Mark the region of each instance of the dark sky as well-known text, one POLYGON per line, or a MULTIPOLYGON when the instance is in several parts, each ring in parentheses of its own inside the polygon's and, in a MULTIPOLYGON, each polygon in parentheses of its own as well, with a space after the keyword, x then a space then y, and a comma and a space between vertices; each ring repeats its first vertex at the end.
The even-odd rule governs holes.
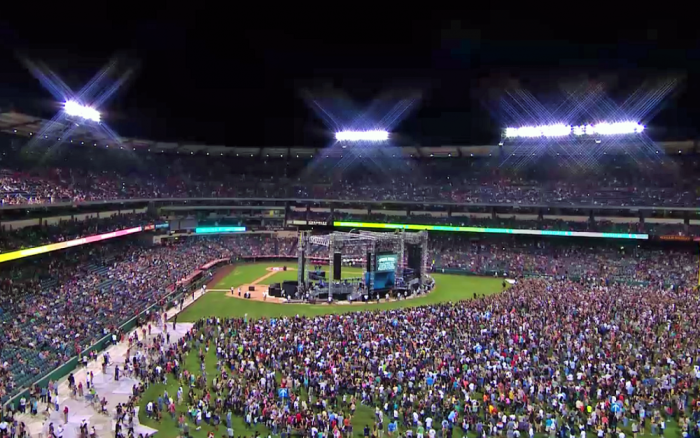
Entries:
POLYGON ((492 144, 499 139, 499 128, 510 122, 499 104, 506 90, 525 89, 547 106, 561 101, 562 90, 586 83, 603 84, 610 96, 619 103, 640 86, 652 86, 671 77, 680 81, 676 91, 644 120, 658 139, 684 139, 695 137, 700 118, 700 47, 696 27, 676 11, 644 10, 616 12, 582 4, 563 4, 556 10, 538 11, 526 6, 520 10, 486 9, 434 12, 423 2, 420 9, 401 7, 386 9, 375 4, 316 3, 306 10, 297 2, 280 4, 251 2, 244 4, 195 1, 159 9, 119 2, 102 9, 93 2, 88 8, 28 4, 0 17, 0 104, 13 103, 17 110, 50 117, 52 97, 19 61, 23 55, 44 62, 76 90, 114 56, 136 69, 136 73, 103 109, 105 119, 120 135, 167 141, 187 141, 214 145, 247 146, 321 146, 329 142, 329 129, 314 111, 310 110, 303 97, 309 92, 338 109, 338 95, 345 95, 361 108, 385 95, 384 105, 405 96, 422 96, 409 115, 394 128, 403 143, 438 145, 492 144))

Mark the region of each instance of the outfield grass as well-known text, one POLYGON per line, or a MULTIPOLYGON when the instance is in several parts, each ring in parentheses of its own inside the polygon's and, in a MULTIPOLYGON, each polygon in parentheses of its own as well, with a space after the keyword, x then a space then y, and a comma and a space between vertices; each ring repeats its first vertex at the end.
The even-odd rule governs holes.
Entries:
MULTIPOLYGON (((275 263, 266 263, 244 264, 237 266, 235 270, 225 278, 217 284, 214 288, 224 288, 237 287, 243 284, 249 284, 271 272, 266 270, 269 268, 283 266, 279 261, 275 263)), ((296 281, 298 273, 295 267, 293 270, 283 271, 276 271, 272 276, 267 278, 262 284, 280 283, 284 281, 296 281)), ((351 267, 346 268, 344 267, 341 273, 341 278, 357 278, 362 276, 363 269, 351 267)), ((328 267, 324 267, 320 270, 326 272, 326 278, 329 278, 328 267)))
MULTIPOLYGON (((235 298, 222 291, 210 291, 178 315, 178 322, 193 322, 206 317, 231 317, 248 315, 249 318, 273 317, 303 315, 310 316, 376 309, 388 309, 455 301, 472 298, 474 293, 480 294, 492 294, 501 290, 502 279, 439 274, 435 274, 436 289, 429 294, 415 299, 376 304, 336 305, 283 304, 246 300, 235 298)), ((222 289, 229 290, 245 284, 249 284, 269 273, 268 267, 281 266, 277 263, 261 263, 240 265, 226 277, 209 289, 222 289)), ((269 284, 296 279, 297 271, 281 271, 266 279, 263 284, 269 284)), ((361 270, 354 268, 346 268, 343 273, 349 277, 358 276, 361 270)))

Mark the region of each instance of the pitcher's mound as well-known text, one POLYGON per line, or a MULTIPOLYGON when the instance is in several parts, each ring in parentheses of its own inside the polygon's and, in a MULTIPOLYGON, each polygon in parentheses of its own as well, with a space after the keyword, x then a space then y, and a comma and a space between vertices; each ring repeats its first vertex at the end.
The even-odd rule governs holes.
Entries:
POLYGON ((290 271, 294 271, 298 270, 296 268, 286 267, 268 267, 265 269, 269 272, 275 273, 279 272, 290 271))
POLYGON ((269 287, 268 285, 254 284, 256 285, 245 284, 240 287, 241 293, 240 298, 238 295, 238 288, 234 289, 234 293, 228 292, 227 296, 236 298, 245 299, 244 294, 248 291, 251 286, 255 289, 250 292, 250 301, 263 301, 277 303, 281 303, 284 301, 282 298, 274 297, 269 296, 265 297, 268 291, 269 287))

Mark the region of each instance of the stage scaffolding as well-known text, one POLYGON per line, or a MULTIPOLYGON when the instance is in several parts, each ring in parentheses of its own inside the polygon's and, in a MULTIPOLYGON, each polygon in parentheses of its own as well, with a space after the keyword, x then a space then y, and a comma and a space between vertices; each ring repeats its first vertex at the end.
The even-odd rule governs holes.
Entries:
MULTIPOLYGON (((335 232, 325 235, 313 236, 307 231, 300 232, 300 241, 298 247, 298 285, 306 284, 308 270, 307 263, 310 246, 315 245, 328 248, 329 281, 329 294, 334 294, 334 285, 333 277, 335 259, 334 254, 339 253, 343 254, 352 249, 361 248, 364 262, 362 279, 366 278, 367 266, 366 254, 371 254, 370 265, 370 272, 375 271, 374 261, 378 252, 389 252, 397 254, 398 261, 395 268, 395 279, 397 280, 402 277, 407 264, 406 255, 406 244, 419 245, 421 249, 421 274, 419 278, 421 285, 425 283, 428 272, 428 231, 414 232, 407 232, 403 230, 396 230, 396 232, 373 232, 369 231, 345 232, 335 232)), ((369 277, 368 292, 374 292, 374 276, 372 272, 369 277)))

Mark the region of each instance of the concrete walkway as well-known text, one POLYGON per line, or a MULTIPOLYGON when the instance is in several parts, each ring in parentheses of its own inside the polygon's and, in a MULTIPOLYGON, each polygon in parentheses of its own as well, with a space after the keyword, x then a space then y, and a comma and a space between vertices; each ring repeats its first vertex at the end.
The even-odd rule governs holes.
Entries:
MULTIPOLYGON (((116 405, 128 402, 134 385, 139 382, 135 379, 124 376, 123 369, 128 348, 128 338, 133 331, 125 335, 125 341, 112 346, 107 349, 98 356, 98 360, 89 363, 87 367, 82 367, 74 371, 76 385, 82 382, 85 394, 87 394, 87 378, 89 371, 93 372, 93 384, 100 399, 107 398, 109 415, 100 413, 99 404, 93 405, 83 397, 72 398, 66 376, 59 381, 59 412, 52 406, 46 412, 46 404, 39 402, 39 413, 36 417, 26 413, 18 416, 18 421, 25 423, 30 437, 39 438, 48 436, 49 424, 53 423, 55 429, 60 424, 64 429, 63 438, 79 438, 81 421, 86 420, 89 428, 95 427, 98 437, 113 437, 115 428, 116 405), (105 375, 102 371, 102 358, 105 352, 109 353, 110 362, 105 375), (116 363, 120 368, 120 381, 114 381, 114 371, 116 363), (67 405, 69 409, 68 422, 64 421, 63 410, 67 405)), ((167 325, 171 342, 177 342, 192 327, 193 323, 177 323, 174 331, 171 324, 167 325)), ((137 417, 134 422, 135 434, 154 434, 157 430, 139 424, 137 417)), ((183 310, 202 296, 198 289, 194 301, 191 294, 188 295, 183 306, 183 310)), ((151 335, 146 336, 150 339, 162 333, 162 327, 153 326, 151 335)), ((168 320, 180 312, 179 305, 167 311, 168 320)))

